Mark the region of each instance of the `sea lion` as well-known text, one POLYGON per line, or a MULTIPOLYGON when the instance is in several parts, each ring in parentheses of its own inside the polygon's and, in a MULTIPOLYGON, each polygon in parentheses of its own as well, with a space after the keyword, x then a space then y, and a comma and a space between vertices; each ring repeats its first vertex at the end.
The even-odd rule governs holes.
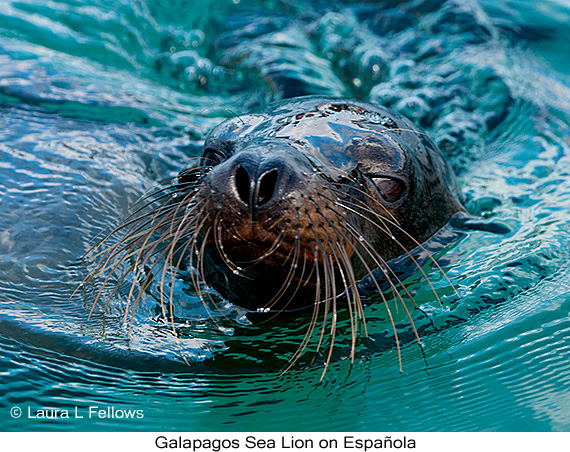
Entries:
POLYGON ((339 291, 367 274, 370 270, 424 242, 445 224, 454 213, 464 210, 453 172, 436 145, 410 121, 384 108, 352 100, 309 97, 278 102, 261 112, 230 119, 212 130, 205 142, 200 168, 205 169, 195 181, 199 188, 193 201, 200 206, 195 222, 204 224, 196 234, 196 241, 204 244, 200 265, 204 267, 203 278, 226 298, 244 308, 276 310, 311 305, 315 302, 316 282, 328 276, 331 291, 333 278, 339 291))
MULTIPOLYGON (((180 173, 175 182, 158 196, 159 205, 149 213, 133 214, 111 234, 125 229, 125 236, 110 249, 92 274, 119 267, 110 264, 116 258, 121 263, 129 256, 131 263, 117 285, 130 273, 136 275, 129 296, 134 298, 136 281, 147 275, 141 284, 143 291, 150 283, 149 275, 176 271, 187 263, 194 268, 196 292, 206 302, 210 296, 201 289, 201 279, 232 303, 250 310, 279 312, 313 307, 315 317, 332 315, 332 330, 336 321, 337 299, 342 294, 356 330, 359 318, 363 322, 362 304, 358 292, 358 280, 368 275, 380 292, 379 278, 390 280, 394 276, 387 262, 417 247, 444 226, 454 214, 465 211, 454 174, 442 153, 427 135, 407 119, 383 107, 353 100, 309 96, 272 103, 263 110, 229 119, 213 129, 206 138, 199 163, 180 173)), ((161 298, 170 299, 161 285, 161 298)))

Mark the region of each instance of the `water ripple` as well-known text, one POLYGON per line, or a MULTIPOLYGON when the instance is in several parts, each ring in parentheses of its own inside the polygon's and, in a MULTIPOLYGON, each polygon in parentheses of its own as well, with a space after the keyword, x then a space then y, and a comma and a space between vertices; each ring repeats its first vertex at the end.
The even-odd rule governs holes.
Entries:
POLYGON ((527 5, 508 2, 384 1, 381 8, 371 2, 192 2, 120 2, 53 0, 46 3, 4 0, 0 14, 0 352, 0 419, 7 430, 218 430, 492 430, 570 430, 569 302, 570 112, 567 65, 558 54, 566 45, 568 9, 555 2, 539 13, 527 5), (366 309, 372 339, 360 343, 354 365, 347 359, 350 342, 345 319, 340 321, 335 358, 321 384, 323 357, 310 351, 291 371, 279 374, 304 335, 305 316, 251 325, 235 307, 224 304, 212 320, 183 275, 175 281, 176 333, 161 318, 155 290, 148 291, 131 323, 125 321, 125 300, 118 293, 104 313, 101 305, 89 314, 98 285, 84 286, 79 297, 71 296, 92 265, 80 259, 98 234, 148 190, 193 164, 209 129, 226 117, 274 99, 309 93, 342 95, 382 103, 407 115, 433 135, 459 173, 469 212, 510 227, 508 235, 469 231, 440 260, 461 298, 457 297, 437 269, 425 268, 445 305, 441 307, 419 274, 406 280, 421 308, 411 312, 422 334, 419 347, 403 312, 397 312, 403 369, 400 373, 395 339, 383 305, 371 303, 366 309), (72 424, 55 421, 33 424, 7 417, 13 405, 37 409, 99 406, 144 409, 145 418, 139 422, 111 419, 72 424))

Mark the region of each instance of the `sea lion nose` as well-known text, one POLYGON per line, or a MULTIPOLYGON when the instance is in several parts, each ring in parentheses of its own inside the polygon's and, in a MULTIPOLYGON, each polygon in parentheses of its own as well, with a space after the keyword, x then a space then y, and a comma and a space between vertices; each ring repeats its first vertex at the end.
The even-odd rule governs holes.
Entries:
POLYGON ((246 206, 249 211, 253 214, 270 204, 275 198, 277 194, 277 185, 280 173, 280 164, 274 161, 263 164, 245 158, 244 160, 236 162, 233 178, 234 187, 238 197, 246 206))
POLYGON ((223 190, 223 186, 227 187, 227 195, 236 202, 244 209, 254 216, 259 212, 272 206, 287 193, 291 180, 291 165, 287 156, 272 152, 269 156, 267 152, 247 151, 238 154, 226 162, 223 168, 219 168, 228 176, 225 182, 218 177, 217 181, 213 181, 214 187, 223 190))
POLYGON ((239 197, 252 211, 261 208, 272 199, 275 193, 276 185, 279 173, 278 167, 270 169, 257 176, 255 175, 251 176, 247 169, 240 165, 237 165, 235 173, 235 184, 239 197))

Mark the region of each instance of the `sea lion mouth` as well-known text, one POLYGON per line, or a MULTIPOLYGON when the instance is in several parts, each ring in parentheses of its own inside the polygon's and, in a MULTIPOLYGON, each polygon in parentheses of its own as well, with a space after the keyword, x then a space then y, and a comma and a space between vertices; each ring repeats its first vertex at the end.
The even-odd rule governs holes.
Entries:
MULTIPOLYGON (((392 258, 409 253, 441 228, 453 214, 464 210, 459 200, 453 175, 438 149, 409 122, 380 108, 357 102, 307 97, 291 103, 290 109, 283 103, 261 115, 250 115, 227 121, 216 128, 205 141, 203 154, 198 165, 181 173, 171 186, 159 189, 151 201, 143 201, 119 226, 99 243, 124 232, 122 239, 102 253, 102 259, 88 277, 87 281, 102 273, 109 273, 95 300, 95 306, 110 278, 122 266, 127 268, 119 277, 113 296, 128 275, 132 277, 125 317, 134 310, 143 292, 149 289, 155 275, 162 275, 158 288, 165 315, 169 310, 165 305, 173 302, 173 284, 168 291, 163 274, 168 273, 174 278, 181 268, 189 266, 195 270, 192 282, 204 304, 215 303, 200 285, 204 281, 232 303, 253 311, 286 311, 312 307, 313 313, 306 337, 291 361, 295 362, 321 321, 319 347, 328 329, 330 336, 327 364, 331 356, 339 313, 344 310, 350 318, 353 360, 359 331, 367 334, 358 282, 365 276, 383 301, 394 328, 398 353, 400 345, 382 284, 383 280, 414 326, 404 296, 415 305, 412 295, 387 263, 392 258)), ((416 262, 417 269, 425 275, 421 265, 416 262)))
MULTIPOLYGON (((342 290, 340 277, 337 268, 341 261, 345 273, 353 271, 351 262, 352 246, 345 238, 340 239, 338 229, 342 227, 336 211, 329 209, 326 198, 322 193, 328 189, 323 185, 319 193, 314 189, 316 181, 288 177, 295 190, 295 195, 288 193, 286 183, 278 189, 285 194, 281 199, 266 207, 257 205, 255 215, 244 208, 241 215, 235 214, 241 200, 235 200, 230 209, 226 207, 216 211, 211 220, 211 227, 196 238, 203 243, 203 278, 227 299, 240 306, 254 311, 294 309, 311 306, 320 301, 316 297, 316 286, 334 286, 334 291, 342 290), (336 256, 333 264, 329 261, 331 256, 336 256)), ((230 203, 232 198, 226 194, 232 190, 228 188, 224 191, 203 190, 203 198, 198 195, 198 202, 204 202, 206 212, 223 202, 230 203)), ((333 191, 327 196, 335 197, 333 191)))

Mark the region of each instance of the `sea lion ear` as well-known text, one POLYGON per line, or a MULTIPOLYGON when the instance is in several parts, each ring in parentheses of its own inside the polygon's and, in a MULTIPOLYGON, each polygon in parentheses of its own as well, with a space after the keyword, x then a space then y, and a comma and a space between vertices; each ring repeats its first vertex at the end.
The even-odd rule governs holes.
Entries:
POLYGON ((512 232, 509 226, 494 219, 486 219, 466 213, 461 213, 453 216, 450 221, 451 226, 464 230, 475 230, 489 232, 496 234, 504 235, 512 232))
POLYGON ((406 186, 404 182, 398 179, 386 177, 371 177, 379 193, 384 200, 389 203, 394 203, 400 200, 406 191, 406 186))

